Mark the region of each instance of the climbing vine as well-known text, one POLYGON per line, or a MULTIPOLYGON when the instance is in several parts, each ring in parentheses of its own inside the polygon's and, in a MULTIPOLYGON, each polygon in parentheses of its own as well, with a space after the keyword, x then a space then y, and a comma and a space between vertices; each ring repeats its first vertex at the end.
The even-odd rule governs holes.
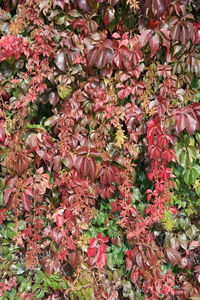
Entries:
POLYGON ((72 300, 163 299, 169 300, 200 299, 200 225, 199 221, 200 207, 200 72, 199 47, 200 39, 199 2, 190 0, 94 0, 12 0, 8 1, 0 0, 0 194, 0 300, 68 299, 72 300))

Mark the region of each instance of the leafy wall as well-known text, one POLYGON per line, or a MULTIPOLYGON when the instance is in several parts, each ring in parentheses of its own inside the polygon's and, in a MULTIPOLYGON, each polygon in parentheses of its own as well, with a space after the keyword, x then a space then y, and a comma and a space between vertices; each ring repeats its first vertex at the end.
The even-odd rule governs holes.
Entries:
POLYGON ((199 44, 200 40, 199 1, 185 0, 28 0, 0 0, 0 7, 0 174, 0 300, 33 300, 38 299, 65 300, 172 299, 200 300, 200 162, 200 75, 199 44))

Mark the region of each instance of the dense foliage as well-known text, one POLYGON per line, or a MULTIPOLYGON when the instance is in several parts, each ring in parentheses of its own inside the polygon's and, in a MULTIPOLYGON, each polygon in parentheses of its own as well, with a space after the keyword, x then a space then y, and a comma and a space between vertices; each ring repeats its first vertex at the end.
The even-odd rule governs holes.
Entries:
POLYGON ((200 22, 198 18, 200 7, 198 0, 37 0, 0 0, 0 172, 0 300, 33 300, 37 299, 60 300, 71 300, 164 299, 169 300, 200 299, 200 98, 200 22))

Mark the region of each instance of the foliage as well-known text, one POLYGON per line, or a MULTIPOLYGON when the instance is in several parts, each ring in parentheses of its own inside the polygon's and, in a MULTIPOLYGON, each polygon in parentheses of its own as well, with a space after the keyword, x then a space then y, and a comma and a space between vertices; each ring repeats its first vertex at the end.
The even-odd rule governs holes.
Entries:
POLYGON ((200 35, 199 6, 198 1, 186 0, 28 0, 0 0, 0 7, 0 182, 0 300, 30 300, 41 299, 54 300, 67 299, 71 300, 164 299, 169 300, 200 299, 200 225, 199 221, 200 207, 200 72, 199 49, 200 35))

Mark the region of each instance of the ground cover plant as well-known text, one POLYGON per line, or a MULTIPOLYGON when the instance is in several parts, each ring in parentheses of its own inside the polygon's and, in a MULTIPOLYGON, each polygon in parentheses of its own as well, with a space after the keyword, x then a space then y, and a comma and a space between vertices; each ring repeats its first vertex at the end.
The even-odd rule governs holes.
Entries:
POLYGON ((0 0, 0 300, 33 300, 37 299, 58 300, 124 300, 163 299, 170 300, 200 300, 200 90, 200 4, 198 0, 24 0, 0 0))

